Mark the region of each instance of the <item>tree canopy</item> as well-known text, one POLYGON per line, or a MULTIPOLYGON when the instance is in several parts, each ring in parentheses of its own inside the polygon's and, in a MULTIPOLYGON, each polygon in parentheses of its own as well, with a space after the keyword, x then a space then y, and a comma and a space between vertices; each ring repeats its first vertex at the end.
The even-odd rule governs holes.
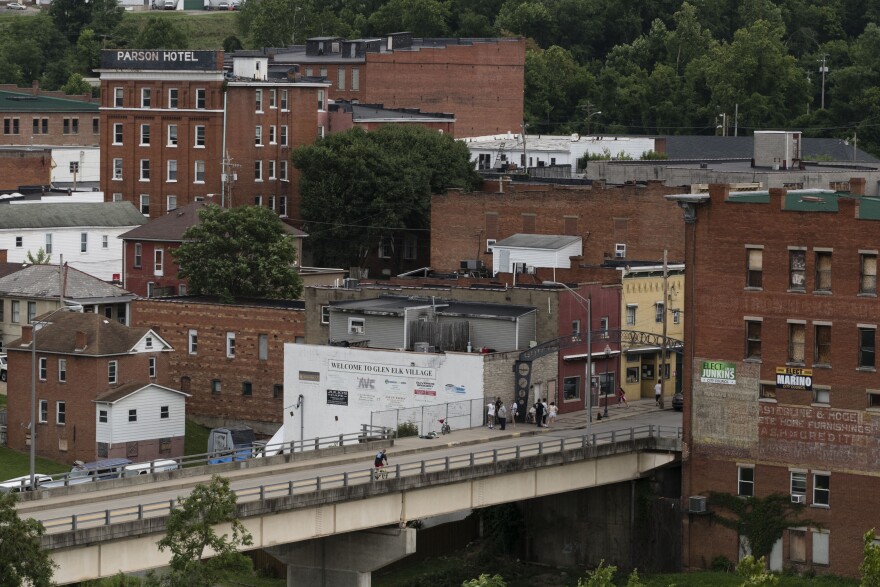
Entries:
POLYGON ((180 267, 180 276, 189 280, 190 291, 195 294, 215 295, 228 302, 244 297, 298 298, 302 290, 302 283, 295 266, 297 258, 294 240, 276 214, 270 209, 257 206, 246 206, 224 209, 210 204, 200 211, 200 223, 187 229, 183 237, 184 243, 171 254, 180 267))
POLYGON ((357 128, 330 135, 312 145, 300 147, 292 155, 293 164, 301 171, 301 210, 316 263, 325 266, 362 266, 366 247, 377 246, 379 239, 391 237, 403 230, 426 231, 430 228, 430 196, 451 187, 473 190, 481 181, 469 159, 469 152, 465 144, 436 131, 416 126, 389 125, 372 132, 357 128))
POLYGON ((15 493, 0 493, 0 587, 19 587, 25 585, 36 587, 49 587, 52 583, 55 566, 47 551, 42 548, 40 538, 44 532, 44 527, 40 522, 32 519, 21 519, 15 507, 17 498, 15 493))

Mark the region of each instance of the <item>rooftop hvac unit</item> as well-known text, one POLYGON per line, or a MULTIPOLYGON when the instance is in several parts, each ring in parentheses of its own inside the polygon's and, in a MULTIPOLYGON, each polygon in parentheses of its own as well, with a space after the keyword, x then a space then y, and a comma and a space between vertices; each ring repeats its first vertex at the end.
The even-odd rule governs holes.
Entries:
POLYGON ((706 497, 702 496, 690 496, 689 499, 689 505, 688 509, 689 513, 701 514, 707 512, 706 505, 706 497))
POLYGON ((471 259, 467 260, 460 260, 460 269, 465 270, 477 270, 482 268, 482 261, 475 259, 471 259))
POLYGON ((425 353, 434 352, 434 347, 427 342, 414 342, 414 352, 420 352, 425 353))
POLYGON ((345 278, 343 281, 343 287, 346 289, 357 289, 359 285, 359 280, 352 278, 345 278))
POLYGON ((792 503, 801 504, 805 503, 805 495, 803 494, 792 494, 791 497, 791 501, 792 503))

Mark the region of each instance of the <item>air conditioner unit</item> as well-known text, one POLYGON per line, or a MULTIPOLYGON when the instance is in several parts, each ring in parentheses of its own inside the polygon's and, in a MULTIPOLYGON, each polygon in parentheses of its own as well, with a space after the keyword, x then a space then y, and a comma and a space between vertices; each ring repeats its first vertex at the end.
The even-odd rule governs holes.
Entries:
POLYGON ((427 342, 414 342, 413 347, 415 352, 430 352, 431 345, 427 342))
POLYGON ((526 273, 532 275, 534 275, 536 272, 536 268, 533 266, 526 265, 526 273))
POLYGON ((690 496, 689 499, 689 505, 688 509, 689 513, 698 513, 696 514, 706 513, 706 497, 702 496, 690 496))
POLYGON ((482 268, 482 261, 477 259, 471 259, 467 260, 460 260, 460 269, 465 270, 477 270, 482 268))
POLYGON ((350 333, 352 334, 356 334, 360 335, 364 334, 365 330, 363 325, 351 325, 350 328, 350 333))
POLYGON ((359 280, 352 278, 345 278, 343 281, 343 287, 346 289, 357 289, 359 285, 359 280))
POLYGON ((615 246, 615 258, 626 258, 626 243, 617 243, 615 246))
POLYGON ((791 502, 794 503, 801 504, 805 503, 807 497, 803 494, 792 494, 791 497, 791 502))

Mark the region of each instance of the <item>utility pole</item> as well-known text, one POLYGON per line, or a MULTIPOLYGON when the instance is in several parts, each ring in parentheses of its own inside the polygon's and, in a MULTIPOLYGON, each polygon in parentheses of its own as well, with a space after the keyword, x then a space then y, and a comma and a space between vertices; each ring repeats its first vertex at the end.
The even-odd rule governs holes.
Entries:
POLYGON ((821 88, 821 109, 825 110, 825 75, 829 70, 826 64, 826 59, 828 55, 824 53, 821 56, 821 64, 819 70, 822 75, 821 88))
POLYGON ((228 200, 230 209, 232 206, 232 199, 233 185, 236 179, 236 175, 235 171, 242 166, 239 164, 233 164, 231 159, 227 154, 222 163, 222 171, 223 183, 221 192, 221 208, 225 209, 227 201, 228 200))
POLYGON ((524 173, 528 174, 528 163, 526 143, 526 124, 524 120, 521 126, 522 132, 523 154, 523 163, 522 168, 523 166, 524 173))
POLYGON ((659 403, 662 410, 664 407, 665 383, 665 379, 667 364, 667 324, 668 302, 668 250, 664 249, 663 262, 663 304, 662 327, 661 356, 661 364, 658 375, 660 378, 661 391, 659 403))

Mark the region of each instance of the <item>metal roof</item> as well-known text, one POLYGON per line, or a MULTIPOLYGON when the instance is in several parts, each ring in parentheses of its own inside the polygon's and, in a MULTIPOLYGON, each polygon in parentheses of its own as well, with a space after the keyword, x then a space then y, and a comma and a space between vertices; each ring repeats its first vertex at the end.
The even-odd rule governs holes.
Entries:
MULTIPOLYGON (((99 314, 76 312, 56 312, 38 329, 36 339, 38 351, 81 355, 82 356, 103 356, 128 354, 131 350, 151 329, 146 327, 129 327, 99 314), (77 345, 77 333, 84 335, 85 346, 80 348, 77 345)), ((20 338, 8 345, 8 349, 21 350, 31 350, 30 343, 22 344, 20 338)))
POLYGON ((46 203, 10 204, 4 205, 0 212, 0 229, 46 228, 99 226, 104 227, 117 227, 140 226, 148 221, 130 202, 94 202, 92 203, 46 203))
POLYGON ((581 242, 581 237, 577 236, 559 235, 519 234, 515 234, 507 238, 498 241, 491 246, 496 247, 506 247, 557 250, 560 250, 570 245, 581 242))
POLYGON ((0 90, 0 112, 6 113, 19 112, 37 113, 54 112, 89 112, 97 115, 99 111, 99 104, 80 100, 30 94, 23 87, 22 92, 16 92, 0 90))
MULTIPOLYGON (((59 265, 32 265, 0 278, 0 296, 16 296, 21 297, 59 299, 60 290, 59 265)), ((110 284, 67 265, 65 292, 65 299, 86 303, 92 300, 110 300, 114 302, 126 302, 137 296, 119 287, 110 284)))
POLYGON ((330 309, 334 310, 403 316, 404 310, 413 308, 435 306, 437 315, 447 315, 479 317, 515 318, 535 312, 536 308, 529 306, 460 301, 436 298, 384 295, 377 298, 358 300, 330 301, 330 309))

